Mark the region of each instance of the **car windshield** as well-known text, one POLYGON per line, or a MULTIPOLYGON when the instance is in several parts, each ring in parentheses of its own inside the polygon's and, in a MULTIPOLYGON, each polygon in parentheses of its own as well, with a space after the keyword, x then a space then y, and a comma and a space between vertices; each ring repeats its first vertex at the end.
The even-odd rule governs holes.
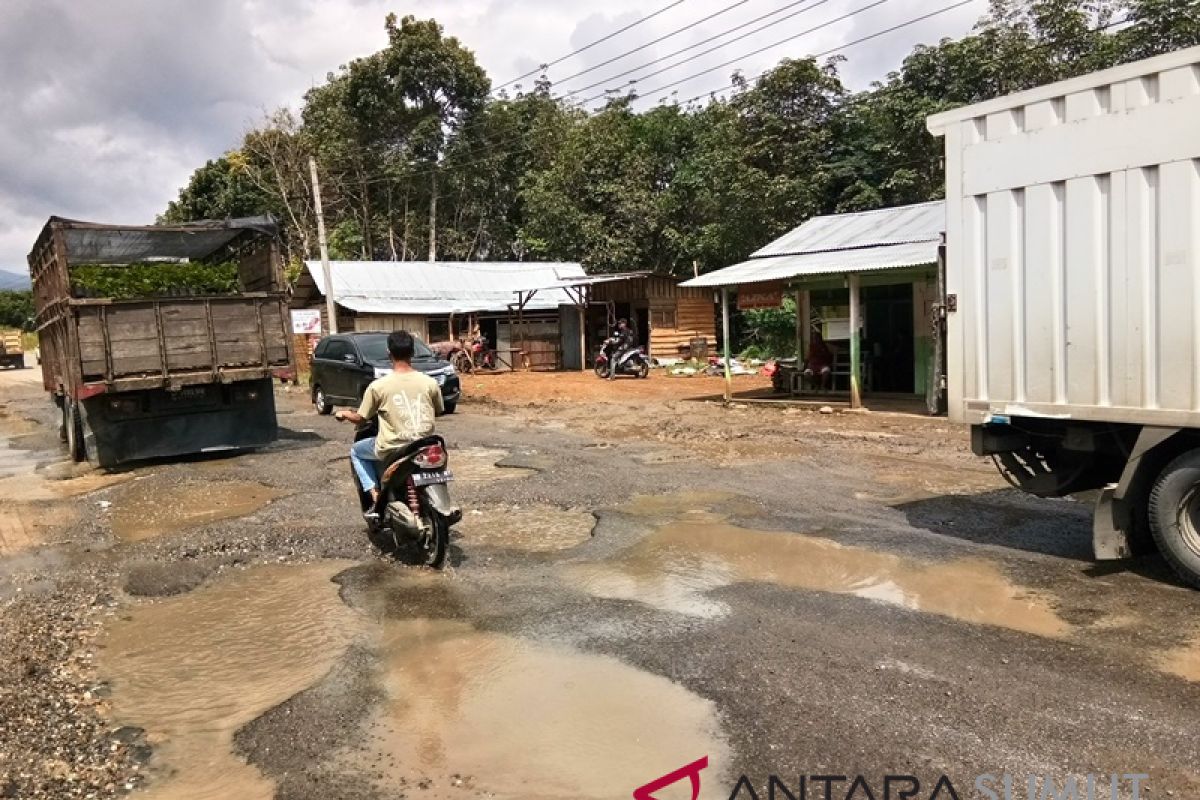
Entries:
MULTIPOLYGON (((359 337, 357 343, 364 359, 368 361, 391 361, 387 348, 387 337, 383 335, 359 337)), ((419 359, 432 358, 433 354, 427 345, 419 339, 414 336, 414 358, 419 359)))

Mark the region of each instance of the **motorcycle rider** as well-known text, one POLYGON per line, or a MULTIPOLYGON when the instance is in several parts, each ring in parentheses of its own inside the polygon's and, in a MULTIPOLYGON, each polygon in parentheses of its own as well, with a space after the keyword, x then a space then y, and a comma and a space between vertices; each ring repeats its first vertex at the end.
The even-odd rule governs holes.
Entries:
POLYGON ((361 486, 368 491, 373 502, 377 501, 379 493, 379 464, 410 443, 434 433, 434 417, 444 414, 445 410, 441 389, 434 379, 414 369, 411 364, 415 347, 412 335, 404 331, 394 331, 388 335, 387 346, 393 365, 393 373, 374 380, 368 387, 358 410, 338 410, 335 419, 359 424, 377 417, 379 421, 378 436, 361 439, 351 447, 350 457, 361 486))
POLYGON ((635 338, 633 332, 625 318, 620 318, 612 337, 614 341, 612 348, 612 355, 609 365, 608 380, 614 380, 622 357, 635 346, 635 338))

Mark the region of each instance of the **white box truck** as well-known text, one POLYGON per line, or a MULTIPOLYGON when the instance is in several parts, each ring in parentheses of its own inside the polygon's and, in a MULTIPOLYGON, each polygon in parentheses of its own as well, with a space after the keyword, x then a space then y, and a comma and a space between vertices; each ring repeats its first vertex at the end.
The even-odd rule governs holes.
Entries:
POLYGON ((1184 580, 1200 589, 1200 50, 1199 46, 931 116, 928 130, 945 139, 947 224, 945 290, 947 405, 951 419, 970 424, 974 452, 994 458, 1013 483, 1040 497, 1099 491, 1093 539, 1097 558, 1119 558, 1156 546, 1184 580))

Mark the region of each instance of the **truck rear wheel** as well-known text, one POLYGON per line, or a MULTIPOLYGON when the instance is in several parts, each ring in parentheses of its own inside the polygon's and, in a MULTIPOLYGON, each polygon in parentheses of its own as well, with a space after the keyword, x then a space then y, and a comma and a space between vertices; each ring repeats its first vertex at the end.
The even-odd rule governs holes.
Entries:
POLYGON ((1167 465, 1156 481, 1150 493, 1149 506, 1150 527, 1155 541, 1161 553, 1185 582, 1200 590, 1200 450, 1193 450, 1180 455, 1167 465))
POLYGON ((68 452, 73 461, 78 462, 85 461, 87 457, 84 436, 83 424, 78 405, 67 398, 64 402, 64 423, 68 452))

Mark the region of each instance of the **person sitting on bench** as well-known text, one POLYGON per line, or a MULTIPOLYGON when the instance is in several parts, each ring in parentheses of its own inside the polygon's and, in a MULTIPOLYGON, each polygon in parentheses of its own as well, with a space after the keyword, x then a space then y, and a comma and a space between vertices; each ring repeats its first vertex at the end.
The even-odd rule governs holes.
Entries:
POLYGON ((811 385, 824 390, 830 388, 832 376, 833 353, 819 331, 814 330, 811 335, 809 347, 802 374, 811 385))

